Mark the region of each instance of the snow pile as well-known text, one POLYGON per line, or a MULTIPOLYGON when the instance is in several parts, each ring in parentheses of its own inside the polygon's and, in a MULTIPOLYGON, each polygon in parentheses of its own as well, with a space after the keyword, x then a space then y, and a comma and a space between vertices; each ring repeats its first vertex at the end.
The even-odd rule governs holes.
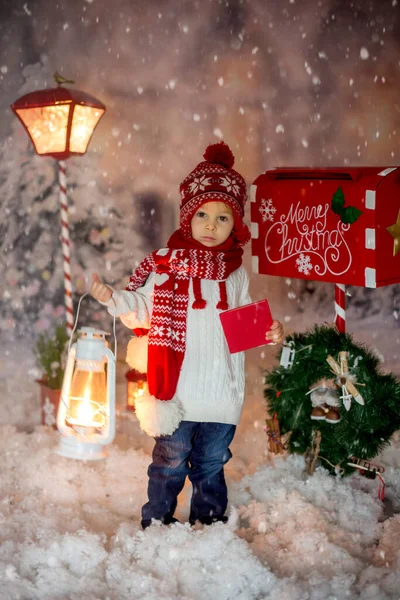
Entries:
MULTIPOLYGON (((181 497, 177 515, 184 522, 168 527, 155 525, 143 532, 139 526, 140 509, 146 498, 149 446, 141 447, 143 436, 133 418, 109 449, 109 459, 93 463, 69 460, 56 454, 60 434, 46 427, 37 427, 32 434, 20 432, 13 426, 2 426, 0 438, 2 476, 0 483, 0 597, 9 599, 122 600, 134 598, 249 600, 259 598, 305 599, 348 598, 397 599, 400 582, 399 515, 384 520, 386 507, 399 502, 399 468, 389 466, 387 472, 387 506, 377 499, 377 482, 358 478, 336 479, 319 467, 311 478, 305 477, 303 457, 269 458, 268 465, 260 455, 258 471, 240 478, 228 476, 231 506, 229 523, 191 529, 187 522, 190 487, 186 487, 181 497)), ((257 429, 251 435, 265 439, 264 431, 257 429)), ((388 463, 395 455, 395 448, 388 450, 388 463)), ((235 462, 234 457, 230 464, 232 476, 235 462)))
POLYGON ((231 529, 220 524, 194 532, 187 523, 175 525, 169 528, 155 526, 144 532, 135 532, 132 527, 122 526, 113 540, 113 548, 110 555, 107 577, 114 590, 118 591, 119 597, 133 597, 129 595, 140 590, 140 597, 185 598, 219 599, 223 600, 256 598, 263 594, 266 598, 276 588, 277 579, 268 569, 264 568, 251 551, 246 543, 239 539, 231 529))
MULTIPOLYGON (((243 478, 235 487, 231 500, 243 503, 240 511, 243 527, 236 533, 248 541, 253 552, 279 577, 292 577, 301 582, 305 592, 315 587, 318 591, 317 598, 339 597, 388 598, 394 597, 400 587, 400 548, 398 540, 399 524, 398 516, 382 523, 385 505, 377 499, 377 481, 372 482, 368 491, 359 490, 358 477, 342 480, 328 476, 325 470, 319 467, 310 479, 305 475, 303 457, 291 456, 287 459, 277 458, 274 465, 262 468, 254 475, 243 478)), ((393 497, 394 490, 388 477, 388 496, 393 497)))
MULTIPOLYGON (((118 412, 116 441, 110 446, 107 460, 86 463, 57 456, 59 432, 38 425, 40 414, 38 389, 32 379, 34 361, 28 352, 15 343, 3 360, 2 417, 0 423, 0 451, 2 459, 2 475, 0 482, 0 597, 9 600, 125 600, 137 599, 227 600, 278 599, 289 600, 317 600, 354 598, 388 600, 397 599, 400 586, 400 500, 400 434, 376 461, 385 465, 386 503, 377 499, 378 482, 357 476, 343 479, 333 477, 319 467, 311 478, 305 475, 303 458, 299 456, 275 457, 269 454, 264 430, 265 406, 262 396, 263 367, 273 360, 273 354, 254 349, 249 355, 245 410, 232 446, 233 458, 226 466, 230 503, 228 524, 193 528, 187 524, 191 488, 188 482, 181 495, 176 515, 182 523, 170 527, 154 526, 143 532, 140 527, 140 508, 146 500, 147 470, 154 441, 140 430, 135 417, 118 412), (23 374, 31 371, 31 381, 23 374)), ((120 408, 124 397, 125 383, 122 377, 116 387, 120 408)))

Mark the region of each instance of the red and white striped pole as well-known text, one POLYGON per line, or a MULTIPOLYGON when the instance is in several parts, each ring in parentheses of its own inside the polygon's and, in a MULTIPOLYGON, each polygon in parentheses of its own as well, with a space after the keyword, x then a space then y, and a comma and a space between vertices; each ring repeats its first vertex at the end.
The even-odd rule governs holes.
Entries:
POLYGON ((335 324, 337 328, 340 333, 345 333, 346 329, 346 316, 345 312, 346 304, 346 298, 345 285, 341 284, 335 284, 335 324))
POLYGON ((59 167, 59 182, 61 213, 61 219, 62 231, 61 236, 63 255, 64 283, 64 296, 66 312, 66 323, 67 333, 71 336, 73 329, 73 314, 72 291, 70 260, 70 251, 69 228, 68 209, 66 175, 66 168, 65 161, 58 161, 59 167))

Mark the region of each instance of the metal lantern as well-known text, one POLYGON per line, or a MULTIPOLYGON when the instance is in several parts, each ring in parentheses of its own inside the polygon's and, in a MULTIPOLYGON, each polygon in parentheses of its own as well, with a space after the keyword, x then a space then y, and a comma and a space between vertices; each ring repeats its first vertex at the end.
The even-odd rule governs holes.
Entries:
POLYGON ((90 327, 83 327, 78 332, 80 336, 77 342, 71 346, 68 356, 57 417, 57 426, 62 435, 60 445, 57 452, 61 455, 70 458, 89 460, 98 460, 107 456, 105 446, 113 441, 115 434, 115 417, 116 405, 115 388, 116 381, 115 356, 109 348, 105 339, 106 332, 90 327))
POLYGON ((130 369, 125 375, 127 382, 127 398, 126 409, 131 411, 135 411, 135 406, 136 400, 144 394, 148 392, 147 373, 141 373, 134 369, 130 369))

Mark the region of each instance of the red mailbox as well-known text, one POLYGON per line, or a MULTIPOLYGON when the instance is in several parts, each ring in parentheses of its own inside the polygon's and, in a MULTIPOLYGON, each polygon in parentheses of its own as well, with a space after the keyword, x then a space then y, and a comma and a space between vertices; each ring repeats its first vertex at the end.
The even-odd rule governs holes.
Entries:
POLYGON ((321 169, 301 168, 281 168, 267 171, 256 179, 251 188, 251 211, 253 270, 257 273, 330 282, 374 288, 400 282, 400 184, 398 167, 360 167, 356 168, 325 168, 321 169))

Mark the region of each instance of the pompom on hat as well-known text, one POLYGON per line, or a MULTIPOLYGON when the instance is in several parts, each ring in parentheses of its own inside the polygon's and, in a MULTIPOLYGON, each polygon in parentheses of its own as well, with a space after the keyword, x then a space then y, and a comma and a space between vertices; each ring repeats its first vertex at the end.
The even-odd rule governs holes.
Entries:
POLYGON ((191 238, 191 221, 198 208, 208 202, 223 202, 231 207, 234 218, 233 236, 238 246, 244 246, 250 239, 250 231, 243 221, 245 205, 247 200, 246 183, 242 176, 232 168, 235 158, 228 145, 224 141, 208 146, 203 156, 205 160, 197 165, 193 171, 184 179, 180 186, 181 201, 180 208, 180 225, 183 235, 187 238, 191 238))

